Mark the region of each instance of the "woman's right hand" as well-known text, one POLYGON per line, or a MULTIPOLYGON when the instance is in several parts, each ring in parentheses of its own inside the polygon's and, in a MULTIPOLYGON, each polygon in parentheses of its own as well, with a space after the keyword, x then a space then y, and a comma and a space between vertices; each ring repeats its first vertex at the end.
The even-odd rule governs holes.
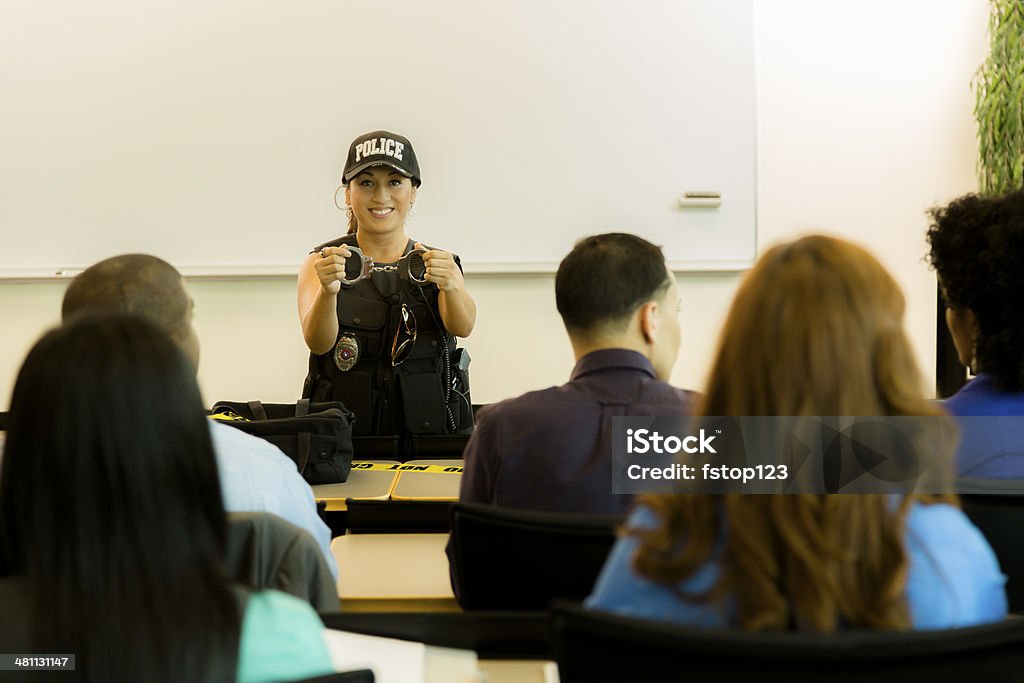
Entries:
POLYGON ((341 280, 345 274, 345 262, 352 254, 346 246, 326 247, 320 250, 314 264, 315 271, 323 290, 330 294, 337 294, 341 288, 341 280))

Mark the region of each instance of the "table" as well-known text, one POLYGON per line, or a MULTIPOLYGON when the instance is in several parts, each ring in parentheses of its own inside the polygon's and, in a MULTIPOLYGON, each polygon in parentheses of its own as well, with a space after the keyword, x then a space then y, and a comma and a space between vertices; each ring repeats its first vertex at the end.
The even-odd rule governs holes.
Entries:
MULTIPOLYGON (((325 502, 327 511, 344 511, 346 507, 346 499, 351 498, 385 500, 389 499, 399 476, 399 472, 383 470, 361 470, 357 468, 353 468, 346 482, 333 484, 324 484, 311 486, 315 500, 325 502)), ((399 462, 392 460, 370 460, 361 462, 399 466, 399 462)))
POLYGON ((458 606, 451 588, 445 548, 449 534, 422 533, 418 534, 349 534, 332 540, 331 550, 339 568, 337 587, 342 611, 458 611, 458 606))
POLYGON ((315 500, 326 502, 326 510, 330 512, 347 510, 345 500, 349 498, 377 500, 457 501, 462 474, 463 461, 459 459, 425 459, 410 461, 404 464, 393 460, 358 460, 345 483, 312 485, 315 500), (396 468, 392 470, 372 469, 358 469, 359 462, 396 468), (436 468, 458 468, 457 472, 439 472, 436 468), (406 469, 412 467, 430 467, 429 472, 406 469))
POLYGON ((450 472, 404 470, 400 472, 398 479, 391 493, 391 500, 458 501, 460 483, 462 476, 461 469, 464 461, 460 459, 425 459, 406 462, 405 466, 431 466, 439 468, 459 468, 457 472, 450 472))
POLYGON ((487 683, 558 683, 557 668, 554 662, 539 660, 490 660, 482 659, 478 661, 478 668, 485 674, 487 683))

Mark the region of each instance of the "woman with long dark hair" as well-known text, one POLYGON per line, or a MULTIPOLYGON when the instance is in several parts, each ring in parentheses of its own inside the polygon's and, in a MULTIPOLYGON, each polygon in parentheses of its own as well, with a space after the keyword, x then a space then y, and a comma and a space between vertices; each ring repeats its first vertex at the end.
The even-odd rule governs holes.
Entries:
POLYGON ((29 353, 18 375, 11 401, 0 481, 0 599, 5 619, 0 626, 0 652, 76 654, 77 681, 267 681, 292 679, 331 671, 319 619, 306 602, 271 590, 252 594, 228 581, 221 564, 226 534, 226 521, 210 436, 192 366, 166 334, 144 320, 124 315, 81 317, 44 335, 29 353))
MULTIPOLYGON (((831 631, 841 627, 886 629, 941 628, 995 621, 1007 614, 1004 580, 990 546, 956 506, 956 496, 862 494, 804 495, 664 495, 645 496, 611 554, 588 605, 614 612, 708 626, 733 626, 746 629, 831 631)), ((724 327, 700 412, 707 416, 927 416, 942 412, 924 398, 923 384, 902 326, 904 299, 896 282, 870 253, 849 243, 824 236, 810 236, 766 251, 740 286, 724 327)))

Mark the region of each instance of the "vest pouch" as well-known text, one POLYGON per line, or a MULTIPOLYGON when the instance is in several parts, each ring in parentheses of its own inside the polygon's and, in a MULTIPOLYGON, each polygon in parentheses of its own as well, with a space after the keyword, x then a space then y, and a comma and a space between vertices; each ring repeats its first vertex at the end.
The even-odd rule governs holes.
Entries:
POLYGON ((442 346, 440 334, 430 331, 419 331, 414 345, 407 358, 414 361, 425 358, 437 359, 441 356, 439 350, 442 346))
POLYGON ((470 393, 469 374, 469 355, 467 350, 459 347, 452 355, 451 369, 453 380, 453 385, 449 403, 449 407, 455 422, 457 434, 471 434, 474 427, 474 418, 470 393))
POLYGON ((353 435, 361 436, 370 434, 373 421, 373 411, 378 398, 378 392, 374 386, 372 370, 361 370, 358 366, 345 373, 345 381, 332 384, 326 381, 326 386, 334 399, 342 402, 354 414, 353 435))
POLYGON ((384 327, 386 323, 389 308, 386 303, 349 294, 342 294, 343 297, 339 313, 339 324, 341 328, 341 334, 350 333, 357 338, 359 346, 359 359, 376 359, 386 352, 390 353, 390 339, 384 340, 384 327))
POLYGON ((444 434, 448 432, 444 398, 440 381, 436 373, 419 373, 415 374, 402 374, 398 375, 405 425, 410 434, 425 435, 444 434))

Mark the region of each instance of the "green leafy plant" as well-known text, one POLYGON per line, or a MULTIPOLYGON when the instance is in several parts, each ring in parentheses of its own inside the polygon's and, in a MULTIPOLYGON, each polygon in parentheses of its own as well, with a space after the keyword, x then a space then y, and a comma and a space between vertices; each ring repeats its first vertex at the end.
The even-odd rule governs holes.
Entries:
POLYGON ((974 84, 976 99, 975 114, 978 124, 978 138, 979 148, 978 173, 981 193, 993 195, 1024 187, 1024 0, 990 0, 990 15, 989 22, 990 50, 987 58, 975 75, 974 84))

